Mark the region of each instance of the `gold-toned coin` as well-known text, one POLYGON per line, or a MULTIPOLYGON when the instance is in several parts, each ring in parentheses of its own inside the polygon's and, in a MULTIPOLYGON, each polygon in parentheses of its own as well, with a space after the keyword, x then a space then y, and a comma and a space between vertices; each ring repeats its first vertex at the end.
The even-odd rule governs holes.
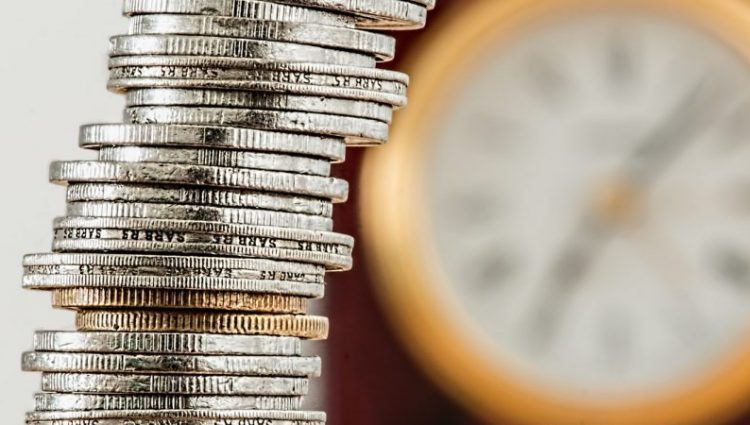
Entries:
POLYGON ((201 312, 181 310, 144 311, 108 310, 83 310, 76 313, 76 325, 79 331, 114 331, 137 332, 180 332, 226 334, 290 336, 308 339, 326 339, 328 334, 328 319, 320 316, 249 314, 214 312, 201 312))
POLYGON ((307 300, 300 297, 272 294, 262 294, 243 292, 213 291, 195 291, 133 288, 66 288, 52 291, 52 302, 55 307, 72 309, 99 308, 141 308, 186 309, 191 310, 196 309, 253 312, 280 313, 301 314, 306 312, 307 300))

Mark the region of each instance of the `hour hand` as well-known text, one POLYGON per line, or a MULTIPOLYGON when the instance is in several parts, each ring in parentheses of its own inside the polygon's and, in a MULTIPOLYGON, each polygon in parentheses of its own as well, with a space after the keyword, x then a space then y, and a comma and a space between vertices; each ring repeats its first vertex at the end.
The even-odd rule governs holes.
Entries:
POLYGON ((541 300, 533 310, 526 336, 531 345, 536 351, 540 351, 547 347, 556 334, 564 312, 572 296, 577 288, 581 286, 597 255, 608 238, 608 233, 600 222, 594 217, 587 216, 579 224, 560 252, 559 257, 553 263, 546 276, 545 281, 542 286, 543 291, 541 300))

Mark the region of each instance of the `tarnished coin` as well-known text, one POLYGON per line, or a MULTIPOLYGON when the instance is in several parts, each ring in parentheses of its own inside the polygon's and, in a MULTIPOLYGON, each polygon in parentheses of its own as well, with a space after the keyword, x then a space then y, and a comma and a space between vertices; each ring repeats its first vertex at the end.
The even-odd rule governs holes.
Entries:
POLYGON ((335 178, 258 170, 170 163, 135 163, 92 161, 60 161, 50 164, 50 181, 60 184, 75 183, 127 183, 181 185, 195 186, 202 185, 225 188, 248 189, 304 195, 328 199, 338 202, 345 202, 348 191, 348 182, 335 178))
POLYGON ((305 314, 307 307, 307 299, 297 296, 243 292, 201 291, 168 290, 162 289, 118 288, 66 288, 52 290, 52 303, 54 307, 73 309, 106 308, 181 309, 191 309, 270 313, 305 314))
POLYGON ((213 149, 144 147, 138 146, 111 146, 100 148, 98 160, 108 162, 147 162, 176 163, 211 166, 257 169, 271 171, 278 171, 323 176, 329 176, 331 168, 330 162, 323 159, 300 156, 273 154, 262 152, 244 152, 233 150, 213 149))
POLYGON ((73 393, 91 393, 95 394, 110 393, 139 394, 179 394, 202 395, 268 395, 291 396, 307 394, 308 378, 227 376, 176 375, 145 374, 141 375, 125 374, 46 373, 42 373, 42 391, 73 393))
POLYGON ((129 34, 133 35, 156 34, 185 35, 196 35, 278 41, 312 45, 358 52, 373 55, 382 60, 392 60, 395 53, 395 39, 387 35, 337 26, 315 24, 314 21, 305 22, 263 21, 232 17, 189 15, 170 15, 161 14, 133 16, 130 21, 129 34))
POLYGON ((301 344, 299 338, 285 337, 208 334, 204 333, 132 332, 83 332, 61 331, 37 331, 34 336, 34 349, 38 351, 142 354, 168 354, 229 355, 268 356, 299 356, 301 352, 301 344))
POLYGON ((213 255, 237 257, 249 257, 323 265, 329 270, 348 270, 352 264, 351 254, 354 241, 352 237, 336 233, 297 229, 192 221, 153 219, 62 217, 54 220, 53 252, 118 252, 180 254, 213 255))
POLYGON ((354 17, 338 13, 329 12, 314 8, 294 6, 255 0, 125 0, 123 4, 123 13, 127 16, 146 14, 212 15, 240 17, 255 21, 303 22, 313 22, 323 25, 346 27, 354 27, 356 21, 354 17))
POLYGON ((261 92, 233 90, 198 89, 164 88, 137 88, 126 91, 126 103, 127 107, 140 106, 176 106, 233 108, 300 111, 365 118, 390 123, 393 113, 393 108, 389 105, 368 101, 351 100, 319 96, 293 95, 261 92))
POLYGON ((28 352, 22 355, 22 366, 25 371, 70 373, 151 374, 184 374, 303 377, 320 376, 321 360, 317 357, 224 356, 184 355, 143 355, 80 353, 28 352))
POLYGON ((161 125, 152 124, 146 125, 120 124, 94 124, 81 127, 79 143, 84 148, 100 148, 104 146, 137 146, 217 148, 306 155, 314 157, 325 158, 335 162, 344 161, 346 146, 342 138, 280 133, 260 130, 211 126, 161 125))
POLYGON ((150 55, 205 56, 240 58, 272 62, 301 62, 326 63, 367 68, 375 68, 377 59, 370 55, 327 48, 286 42, 250 40, 239 38, 230 38, 199 36, 175 35, 121 35, 110 38, 110 56, 150 55))
POLYGON ((199 125, 221 125, 252 128, 271 131, 289 132, 344 137, 349 145, 373 145, 386 143, 390 126, 385 122, 362 118, 303 112, 229 108, 197 107, 163 106, 165 107, 134 107, 126 108, 124 118, 131 123, 136 124, 199 125))
POLYGON ((328 318, 315 316, 275 315, 261 315, 214 312, 172 311, 136 311, 114 310, 86 310, 77 312, 76 325, 80 331, 115 331, 138 332, 184 332, 253 335, 291 336, 306 339, 325 339, 328 334, 328 318))
POLYGON ((322 231, 330 231, 333 227, 333 222, 331 218, 301 214, 256 209, 219 207, 195 205, 181 205, 150 203, 128 203, 92 201, 88 202, 73 202, 67 204, 66 214, 70 216, 87 217, 144 218, 179 220, 188 220, 252 225, 258 226, 281 227, 322 231))
POLYGON ((230 425, 246 425, 250 424, 269 425, 325 425, 326 415, 322 412, 300 411, 275 411, 245 410, 234 411, 222 410, 191 410, 187 411, 171 410, 162 411, 158 410, 145 411, 141 410, 124 411, 120 410, 110 411, 38 412, 28 413, 25 422, 30 423, 77 425, 91 424, 93 423, 105 425, 145 425, 157 423, 162 424, 207 425, 225 424, 230 425))
POLYGON ((302 406, 302 397, 298 396, 195 396, 179 395, 120 395, 116 394, 104 395, 70 394, 60 393, 36 393, 35 398, 35 411, 65 411, 114 410, 118 411, 127 410, 198 410, 202 409, 219 410, 299 410, 302 406))

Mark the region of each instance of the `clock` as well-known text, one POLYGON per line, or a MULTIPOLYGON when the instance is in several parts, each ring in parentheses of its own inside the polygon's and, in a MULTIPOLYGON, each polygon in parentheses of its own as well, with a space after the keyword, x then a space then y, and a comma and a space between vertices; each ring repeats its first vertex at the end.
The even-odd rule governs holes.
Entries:
POLYGON ((466 0, 452 3, 413 51, 405 68, 412 76, 409 107, 398 116, 389 146, 367 154, 361 179, 363 238, 382 304, 399 336, 418 364, 448 393, 485 418, 530 424, 611 424, 662 425, 719 423, 740 414, 750 401, 750 8, 740 0, 466 0))

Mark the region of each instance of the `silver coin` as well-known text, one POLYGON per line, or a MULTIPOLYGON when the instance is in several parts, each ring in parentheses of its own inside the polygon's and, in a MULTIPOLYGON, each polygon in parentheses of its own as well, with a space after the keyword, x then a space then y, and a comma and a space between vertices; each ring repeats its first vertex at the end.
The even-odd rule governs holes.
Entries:
POLYGON ((392 60, 395 53, 395 39, 388 35, 348 28, 312 23, 315 21, 303 22, 261 21, 242 18, 215 16, 185 15, 141 15, 130 18, 129 34, 134 35, 158 34, 181 35, 195 35, 277 41, 305 44, 347 50, 373 55, 382 60, 392 60))
POLYGON ((387 123, 361 118, 303 112, 224 108, 192 107, 173 107, 132 107, 125 110, 125 119, 131 123, 138 124, 218 125, 253 128, 272 131, 338 136, 346 138, 347 143, 353 145, 375 145, 384 143, 388 140, 389 127, 387 123))
POLYGON ((140 65, 111 67, 109 87, 116 90, 137 87, 150 87, 149 81, 168 86, 172 80, 186 84, 203 85, 205 80, 216 80, 217 85, 229 86, 244 83, 245 90, 272 91, 305 94, 316 94, 339 98, 347 98, 372 101, 399 106, 405 105, 406 101, 407 84, 399 80, 401 75, 383 72, 350 72, 352 67, 314 67, 307 64, 292 65, 282 68, 270 66, 256 66, 244 68, 211 67, 206 64, 199 66, 159 65, 151 66, 140 65), (337 69, 343 72, 337 74, 332 71, 337 69), (118 84, 124 84, 121 88, 118 84))
MULTIPOLYGON (((218 68, 177 67, 171 66, 139 66, 111 68, 108 88, 118 93, 136 89, 163 88, 194 90, 214 89, 220 90, 283 94, 318 97, 376 103, 392 107, 406 106, 407 100, 405 93, 394 93, 407 87, 400 84, 361 78, 348 79, 342 76, 314 75, 290 77, 295 81, 284 81, 279 79, 291 75, 287 72, 273 72, 274 75, 259 75, 255 78, 256 71, 238 70, 227 70, 220 73, 218 68), (391 90, 370 88, 387 86, 391 90), (231 78, 232 74, 236 74, 235 78, 231 78), (314 80, 311 77, 321 77, 314 80), (359 86, 364 88, 350 87, 359 86)), ((271 106, 280 102, 274 101, 271 106)))
POLYGON ((251 59, 273 62, 303 62, 326 63, 367 68, 373 68, 377 65, 375 58, 368 55, 321 47, 282 42, 250 40, 245 39, 197 36, 171 35, 121 35, 110 38, 110 56, 150 55, 203 56, 228 57, 251 59))
POLYGON ((186 147, 231 149, 306 155, 314 157, 326 158, 335 162, 344 161, 346 146, 342 138, 283 133, 240 128, 208 126, 108 124, 94 124, 81 127, 79 143, 84 148, 99 148, 103 146, 135 146, 186 147))
POLYGON ((244 208, 231 208, 196 205, 183 205, 147 203, 95 202, 78 202, 68 203, 66 212, 67 216, 80 217, 142 218, 174 220, 185 220, 215 222, 261 226, 294 228, 321 231, 330 231, 333 227, 333 220, 325 217, 274 211, 244 208))
POLYGON ((385 104, 374 102, 316 96, 278 94, 274 93, 231 90, 161 88, 137 88, 126 91, 126 106, 130 107, 137 106, 197 106, 297 111, 302 111, 365 118, 390 123, 393 115, 393 107, 385 104))
POLYGON ((348 183, 341 179, 248 169, 163 163, 123 163, 92 161, 78 161, 64 162, 52 162, 50 169, 50 180, 58 184, 77 183, 133 183, 198 186, 202 185, 225 188, 249 189, 311 196, 341 202, 346 200, 348 189, 348 183))
POLYGON ((424 27, 427 16, 427 8, 424 3, 429 0, 419 0, 415 2, 403 0, 277 0, 281 3, 284 3, 314 8, 319 8, 341 13, 353 14, 362 18, 357 21, 357 27, 371 29, 402 30, 417 29, 424 27))
POLYGON ((152 374, 185 374, 263 376, 292 377, 320 377, 321 361, 318 357, 231 356, 179 355, 144 355, 80 353, 28 352, 22 355, 22 368, 26 371, 72 373, 84 373, 137 374, 145 373, 152 374))
MULTIPOLYGON (((425 23, 427 10, 424 3, 431 0, 419 0, 413 3, 403 0, 281 0, 277 3, 285 3, 311 9, 324 9, 343 16, 357 16, 356 26, 367 29, 385 29, 396 30, 417 29, 423 27, 425 23)), ((245 0, 177 0, 175 5, 169 6, 170 0, 125 0, 125 15, 159 13, 202 14, 228 16, 249 17, 257 19, 256 2, 245 0)), ((319 22, 313 17, 305 17, 304 21, 319 22)), ((292 20, 282 14, 277 20, 292 20)))
POLYGON ((72 393, 81 393, 168 394, 211 395, 272 395, 285 396, 306 395, 308 388, 308 379, 304 378, 209 376, 181 375, 161 375, 145 374, 141 375, 125 374, 46 373, 42 373, 42 383, 41 387, 43 391, 72 393))
POLYGON ((242 355, 265 356, 299 356, 301 352, 301 339, 290 337, 180 333, 127 332, 83 332, 61 331, 37 331, 34 336, 34 349, 38 351, 106 353, 155 354, 242 355))
POLYGON ((67 186, 67 198, 68 202, 89 201, 148 202, 199 205, 242 208, 255 208, 267 210, 285 211, 302 214, 316 215, 326 217, 332 217, 333 206, 331 202, 316 198, 243 190, 152 186, 129 184, 125 185, 117 184, 80 183, 67 186))
POLYGON ((262 1, 248 0, 237 1, 231 0, 123 0, 123 13, 127 16, 146 14, 176 14, 199 15, 214 15, 240 17, 256 21, 305 22, 313 22, 323 25, 346 27, 353 28, 356 22, 353 17, 337 13, 333 13, 307 7, 300 7, 262 1))
POLYGON ((138 277, 142 276, 165 277, 179 277, 198 278, 202 277, 245 280, 265 280, 288 281, 307 283, 323 283, 323 276, 325 271, 323 267, 306 264, 274 261, 258 259, 244 259, 212 257, 164 256, 101 254, 31 254, 24 257, 23 264, 25 274, 72 275, 106 275, 138 277))
POLYGON ((391 92, 404 95, 410 80, 408 75, 401 72, 384 69, 340 65, 328 63, 282 62, 270 62, 239 58, 151 55, 109 57, 109 68, 135 68, 128 76, 138 77, 140 73, 136 68, 165 67, 162 77, 178 77, 177 68, 186 68, 184 77, 196 78, 201 77, 212 78, 222 70, 231 70, 253 71, 255 74, 244 74, 243 79, 261 79, 279 82, 303 82, 323 75, 339 77, 337 81, 326 84, 335 87, 350 88, 364 90, 379 91, 378 81, 395 83, 391 92))
POLYGON ((162 253, 261 258, 323 265, 329 270, 348 270, 353 265, 351 256, 353 241, 351 237, 335 233, 283 228, 190 221, 147 219, 70 217, 62 217, 53 221, 54 237, 52 247, 54 252, 97 252, 162 253))
POLYGON ((329 176, 331 169, 330 161, 308 157, 252 152, 241 152, 234 150, 171 148, 128 146, 104 147, 100 149, 98 160, 108 162, 151 162, 174 163, 239 168, 244 168, 323 176, 329 176))
POLYGON ((202 409, 219 410, 299 410, 302 406, 302 397, 296 397, 230 396, 139 395, 96 395, 53 393, 36 393, 35 398, 35 410, 42 411, 139 410, 198 410, 202 409))
POLYGON ((92 124, 81 127, 79 143, 84 148, 97 149, 103 146, 134 146, 185 147, 229 149, 296 154, 329 159, 335 162, 344 161, 346 149, 343 138, 313 136, 298 134, 290 134, 241 128, 233 128, 209 126, 109 124, 92 124))
POLYGON ((123 288, 127 289, 240 292, 287 295, 309 298, 320 298, 324 295, 323 268, 304 264, 286 263, 264 260, 205 257, 81 254, 35 254, 24 257, 24 267, 23 286, 28 289, 49 290, 76 288, 123 288))
POLYGON ((321 299, 324 295, 326 287, 322 284, 267 280, 235 280, 223 278, 181 277, 147 276, 136 277, 116 275, 74 275, 28 274, 23 277, 23 287, 28 289, 45 290, 54 290, 76 288, 111 288, 141 290, 174 290, 236 292, 284 295, 315 299, 321 299))
POLYGON ((275 425, 324 425, 327 416, 323 412, 301 411, 281 411, 241 410, 237 411, 208 409, 183 411, 177 410, 135 410, 125 411, 121 410, 105 411, 41 412, 33 412, 26 415, 26 423, 45 423, 76 424, 91 423, 111 425, 127 423, 141 425, 158 423, 171 425, 182 424, 194 425, 203 424, 226 424, 231 425, 252 424, 275 425))

